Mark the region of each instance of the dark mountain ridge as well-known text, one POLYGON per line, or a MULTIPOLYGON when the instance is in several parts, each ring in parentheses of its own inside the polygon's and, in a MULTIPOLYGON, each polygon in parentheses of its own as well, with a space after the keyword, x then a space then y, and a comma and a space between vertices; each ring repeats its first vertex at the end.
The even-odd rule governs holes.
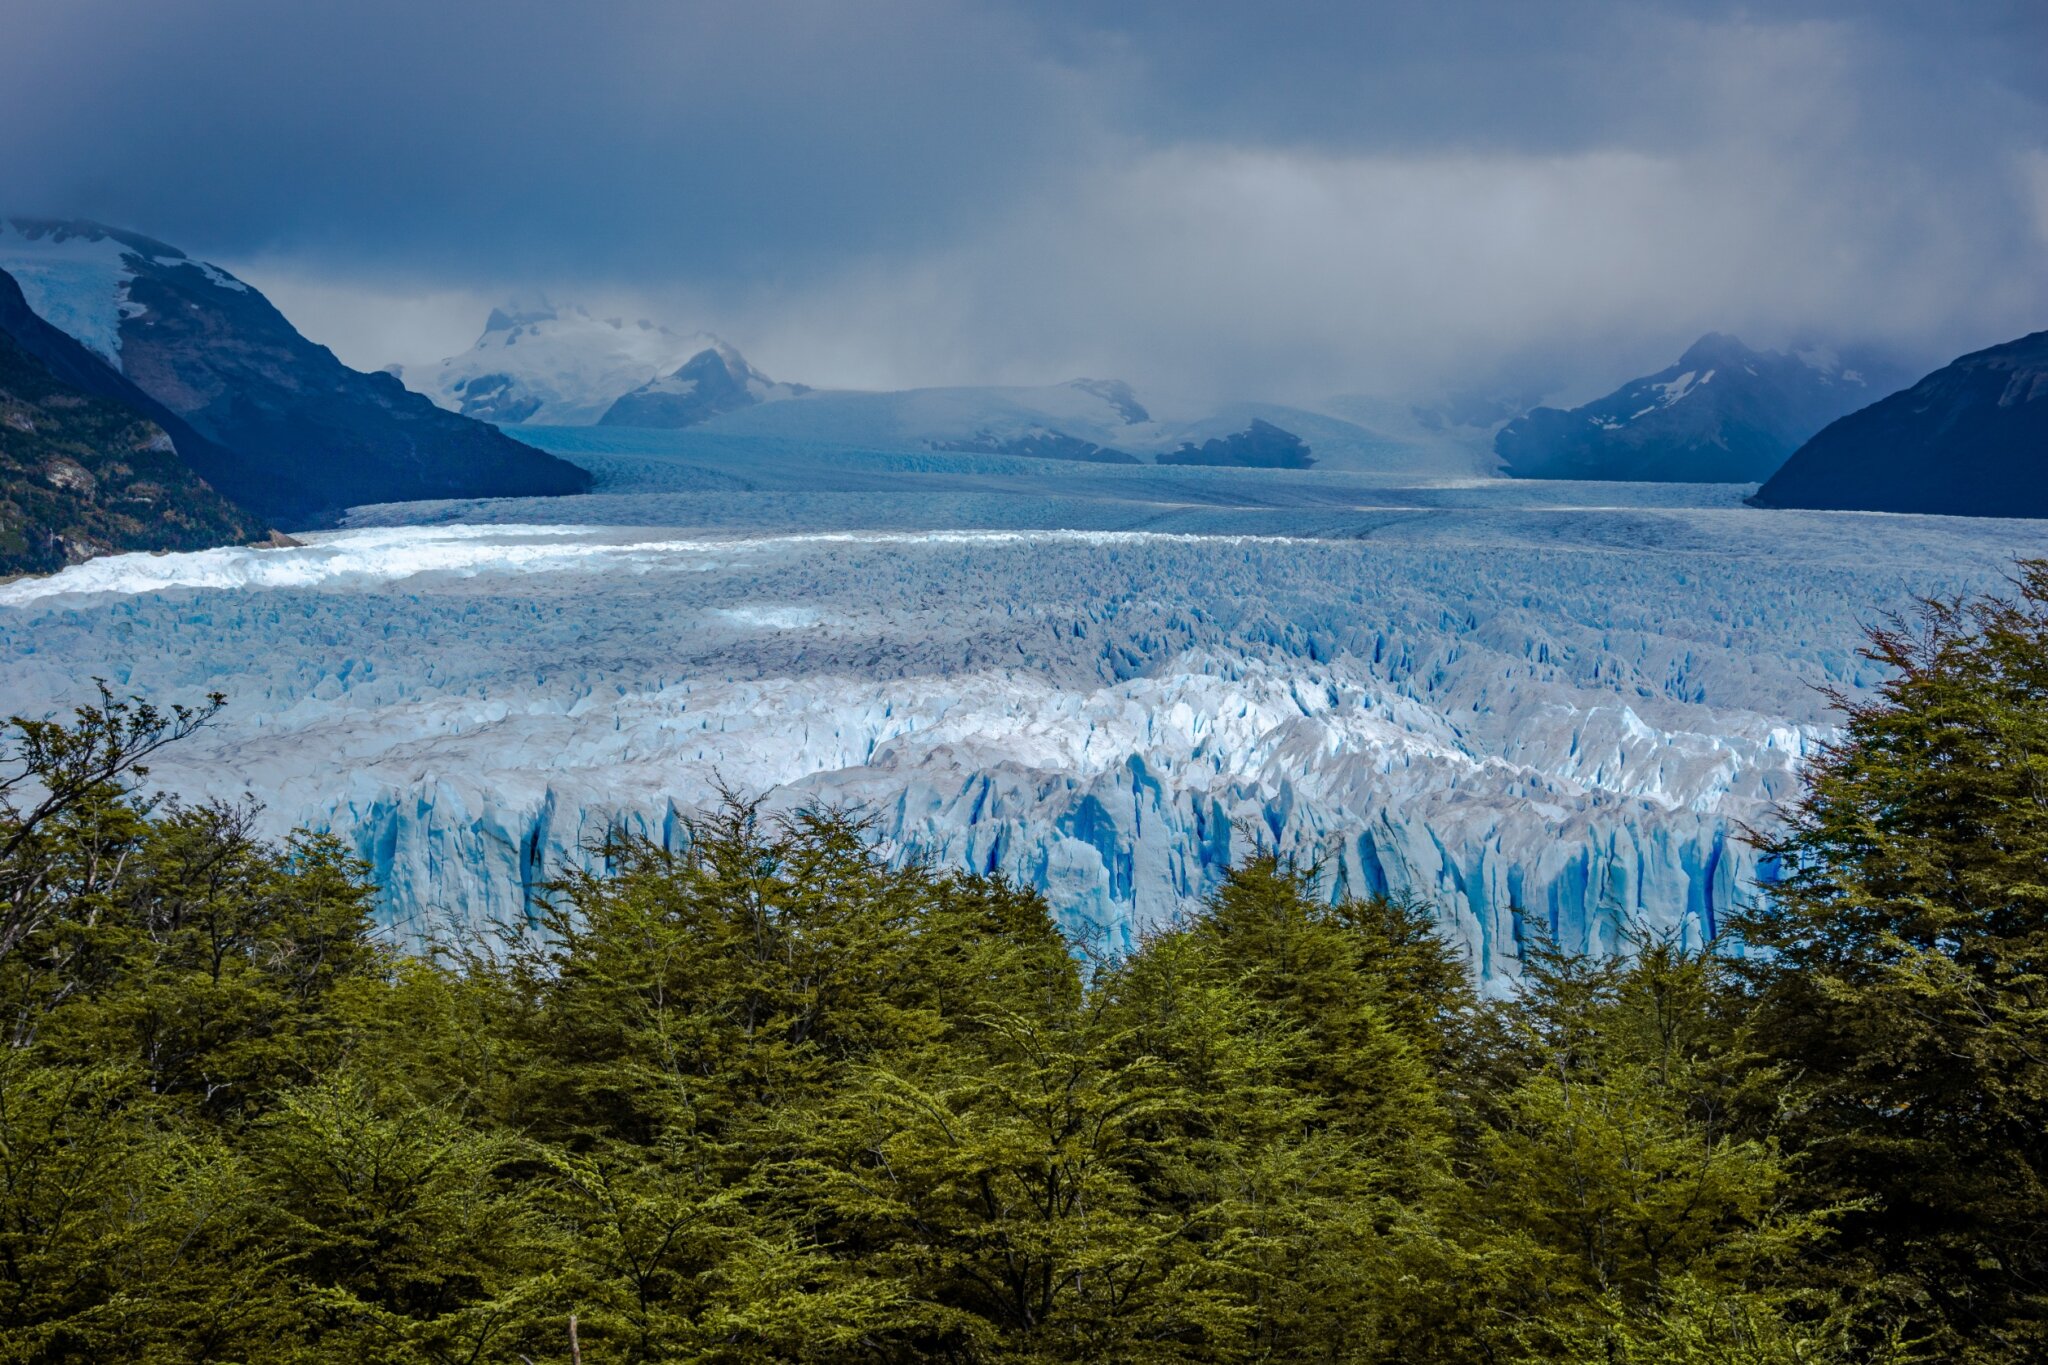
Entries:
MULTIPOLYGON (((550 495, 585 491, 591 482, 587 471, 510 438, 486 424, 441 409, 388 374, 358 372, 300 334, 258 290, 161 242, 93 223, 10 219, 19 252, 71 242, 112 243, 119 267, 118 373, 218 449, 193 452, 194 465, 224 494, 287 526, 321 525, 352 504, 429 498, 550 495)), ((63 270, 66 261, 52 253, 53 269, 63 270)))
POLYGON ((1176 450, 1162 453, 1156 458, 1160 465, 1211 466, 1288 469, 1307 469, 1315 463, 1310 448, 1298 436, 1262 419, 1254 418, 1245 430, 1220 438, 1211 438, 1198 447, 1186 441, 1176 450))
POLYGON ((1836 421, 1805 443, 1751 499, 1758 506, 1907 512, 1973 516, 2048 517, 2048 330, 1963 356, 1903 390, 1836 421))
POLYGON ((1495 437, 1495 451, 1515 477, 1636 481, 1750 483, 1767 479, 1802 442, 1831 421, 1885 391, 1890 376, 1879 360, 1850 364, 1824 351, 1789 353, 1754 350, 1732 336, 1710 332, 1687 349, 1675 365, 1629 383, 1602 398, 1568 411, 1541 406, 1508 423, 1495 437))

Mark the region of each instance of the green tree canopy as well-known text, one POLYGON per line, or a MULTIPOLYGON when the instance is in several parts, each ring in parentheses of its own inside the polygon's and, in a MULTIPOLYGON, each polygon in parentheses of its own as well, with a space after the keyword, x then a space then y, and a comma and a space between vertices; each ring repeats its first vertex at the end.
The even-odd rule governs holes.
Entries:
POLYGON ((2048 958, 2048 563, 2025 564, 2008 597, 1928 603, 1919 615, 1873 633, 1868 653, 1890 676, 1869 699, 1841 698, 1845 733, 1812 763, 1806 796, 1768 847, 1784 877, 1738 929, 1749 948, 1754 1039, 1774 1084, 1762 1103, 1780 1111, 1811 1202, 1852 1204, 1829 1275, 1897 1305, 1930 1351, 1951 1359, 2015 1360, 2048 1357, 2048 958))

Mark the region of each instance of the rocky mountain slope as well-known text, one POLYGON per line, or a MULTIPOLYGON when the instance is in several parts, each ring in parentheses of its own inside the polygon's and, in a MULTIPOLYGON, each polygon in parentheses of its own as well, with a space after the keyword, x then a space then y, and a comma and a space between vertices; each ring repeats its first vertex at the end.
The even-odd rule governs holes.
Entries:
POLYGON ((14 277, 0 270, 0 329, 21 349, 38 360, 57 380, 86 394, 103 398, 139 413, 163 429, 186 464, 211 485, 261 490, 262 496, 242 498, 242 506, 265 505, 292 497, 295 485, 278 470, 211 441, 182 418, 131 382, 102 354, 47 321, 30 306, 14 277))
POLYGON ((16 276, 30 309, 92 350, 134 385, 227 453, 219 466, 203 471, 221 493, 284 525, 318 524, 349 505, 407 499, 572 493, 590 486, 586 472, 407 391, 393 375, 359 373, 301 335, 255 288, 160 241, 96 224, 15 218, 0 224, 0 268, 16 276))
POLYGON ((1834 419, 1887 391, 1889 376, 1847 364, 1830 352, 1816 349, 1791 354, 1753 350, 1733 337, 1709 333, 1688 349, 1674 366, 1628 383, 1606 397, 1567 411, 1542 406, 1507 424, 1496 436, 1495 449, 1511 475, 1536 478, 1742 483, 1768 479, 1800 443, 1834 419))
POLYGON ((1963 356, 1908 388, 1834 422, 1800 448, 1752 499, 1760 506, 1844 509, 1978 516, 2048 517, 2048 330, 1963 356))
MULTIPOLYGON (((192 550, 249 540, 264 533, 263 522, 214 491, 187 462, 171 434, 142 410, 69 383, 13 336, 15 331, 34 331, 19 316, 28 312, 14 279, 0 273, 0 575, 51 571, 106 553, 128 550, 192 550)), ((76 350, 75 366, 106 368, 60 332, 55 336, 76 350)), ((62 352, 62 345, 43 337, 44 348, 62 352)))

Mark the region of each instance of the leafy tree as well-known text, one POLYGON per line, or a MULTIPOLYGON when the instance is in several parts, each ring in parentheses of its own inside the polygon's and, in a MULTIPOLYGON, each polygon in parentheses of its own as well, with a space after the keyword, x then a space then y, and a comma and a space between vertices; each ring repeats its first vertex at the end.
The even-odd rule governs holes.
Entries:
POLYGON ((1842 698, 1844 734, 1813 761, 1806 795, 1768 846, 1784 875, 1744 923, 1758 1047, 1784 1089, 1762 1099, 1780 1106, 1810 1204, 1849 1204, 1838 1245, 1812 1271, 1888 1304, 1933 1357, 2013 1362, 2048 1355, 2048 881, 2048 562, 2024 564, 2011 598, 1927 603, 1919 616, 1873 633, 1867 654, 1891 672, 1870 699, 1842 698))
MULTIPOLYGON (((1779 955, 1738 965, 1648 942, 1626 963, 1534 953, 1519 994, 1483 1000, 1419 906, 1326 896, 1311 871, 1257 858, 1232 872, 1206 907, 1119 962, 1082 965, 1035 894, 1000 880, 888 864, 858 817, 813 810, 775 821, 737 800, 695 822, 681 852, 618 838, 595 869, 565 877, 520 933, 405 957, 379 946, 361 866, 328 838, 259 839, 250 809, 144 801, 129 790, 142 757, 205 719, 103 696, 68 725, 20 722, 0 872, 22 912, 0 970, 0 1363, 134 1360, 739 1362, 1396 1361, 1815 1362, 1909 1352, 1912 1332, 1995 1356, 2000 1339, 1933 1310, 1916 1244, 1890 1242, 1878 1139, 1842 1124, 1837 1077, 1802 1048, 1940 999, 1874 967, 1809 1003, 1794 910, 1817 941, 1870 893, 1824 906, 1796 872, 1777 921, 1752 928, 1779 955), (1864 1273, 1920 1317, 1852 1316, 1847 1286, 1864 1273)), ((2035 1139, 1977 1112, 1913 1114, 1960 1097, 1919 1089, 1901 1103, 1914 1124, 1970 1134, 2018 1234, 2023 1198, 2002 1180, 2035 1139)), ((2030 1065, 2017 1035, 2030 978, 2009 970, 1971 991, 1976 1055, 2030 1065)), ((1783 856, 1853 869, 1855 848, 1787 841, 1783 856)), ((1949 916, 1941 953, 1975 963, 1949 916)), ((1972 844, 1955 877, 1997 853, 1972 844)), ((1989 842, 2020 849, 2024 821, 1989 842)))
POLYGON ((1500 1096, 1463 1194, 1468 1224, 1499 1236, 1502 1252, 1523 1262, 1516 1289, 1498 1302, 1485 1331, 1525 1358, 1667 1359, 1680 1340, 1727 1352, 1727 1359, 1823 1359, 1836 1329, 1824 1307, 1818 1327, 1797 1328, 1815 1306, 1791 1270, 1800 1254, 1822 1243, 1826 1218, 1789 1207, 1793 1172, 1769 1135, 1741 1127, 1731 1098, 1741 1039, 1725 1010, 1727 965, 1722 959, 1651 939, 1628 960, 1590 961, 1535 946, 1525 952, 1521 993, 1506 1009, 1509 1042, 1522 1054, 1514 1084, 1500 1096))
POLYGON ((126 782, 147 776, 146 759, 166 745, 183 740, 212 719, 226 702, 223 694, 211 694, 203 707, 173 706, 168 712, 139 699, 117 699, 103 681, 97 681, 99 704, 77 707, 72 723, 13 717, 14 747, 0 759, 0 879, 0 959, 8 955, 50 915, 64 894, 90 894, 113 868, 112 861, 95 857, 93 847, 65 850, 62 845, 76 843, 80 821, 74 819, 70 838, 51 841, 55 823, 88 809, 101 809, 124 794, 126 782), (51 883, 64 870, 79 879, 68 886, 51 883), (69 860, 58 854, 67 850, 83 855, 69 860))
POLYGON ((270 1243, 281 1257, 303 1360, 463 1362, 505 1357, 504 1348, 540 1335, 545 1310, 552 1306, 554 1278, 542 1269, 548 1258, 547 1232, 531 1184, 514 1178, 515 1139, 462 1121, 459 1105, 395 1093, 350 1063, 305 1087, 286 1092, 251 1135, 250 1156, 258 1198, 271 1217, 270 1243))
POLYGON ((1314 872, 1260 856, 1232 871, 1202 914, 1178 932, 1157 936, 1105 988, 1134 1021, 1137 1049, 1168 1067, 1181 1101, 1161 1117, 1159 1184, 1206 1200, 1212 1274, 1232 1285, 1242 1301, 1248 1355, 1325 1360, 1416 1358, 1440 1309, 1414 1288, 1456 1254, 1433 1215, 1449 1184, 1450 1117, 1438 1082, 1473 1003, 1460 963, 1408 906, 1318 896, 1314 872))

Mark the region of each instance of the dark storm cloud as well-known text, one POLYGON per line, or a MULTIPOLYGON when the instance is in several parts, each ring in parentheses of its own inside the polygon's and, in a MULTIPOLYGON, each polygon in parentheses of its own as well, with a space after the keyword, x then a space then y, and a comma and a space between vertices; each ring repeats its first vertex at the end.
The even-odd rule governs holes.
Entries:
POLYGON ((637 299, 735 334, 796 378, 865 383, 1045 378, 1102 369, 1184 391, 1286 394, 1435 381, 1533 358, 1566 372, 1634 364, 1710 325, 1778 341, 1803 328, 1935 352, 2048 323, 2048 11, 2038 4, 1459 4, 927 3, 304 3, 0 0, 0 199, 6 207, 116 220, 227 262, 251 263, 351 360, 374 364, 412 345, 427 359, 495 292, 525 286, 637 299), (428 298, 465 321, 430 327, 428 298))
POLYGON ((1000 15, 903 0, 867 5, 560 4, 558 0, 316 4, 9 1, 0 61, 0 153, 12 199, 121 219, 229 255, 275 245, 478 269, 573 262, 647 269, 716 271, 929 240, 1011 189, 1016 166, 1036 164, 1067 114, 1058 79, 1036 69, 1015 24, 1000 15))
POLYGON ((1452 148, 1563 152, 1589 146, 1660 148, 1685 145, 1708 133, 1716 91, 1729 75, 1701 50, 1718 30, 1843 24, 1869 68, 1870 93, 1883 95, 1863 113, 1892 122, 1887 136, 1964 106, 1972 118, 2003 94, 2039 101, 2048 96, 2048 11, 2035 0, 1978 0, 1964 5, 1852 0, 1777 0, 1767 5, 1550 0, 1540 3, 1373 5, 1350 0, 1199 7, 1195 23, 1184 0, 1118 0, 1117 4, 1061 3, 1062 23, 1049 29, 1054 48, 1079 62, 1107 38, 1145 71, 1146 120, 1184 135, 1286 141, 1370 151, 1452 148))

